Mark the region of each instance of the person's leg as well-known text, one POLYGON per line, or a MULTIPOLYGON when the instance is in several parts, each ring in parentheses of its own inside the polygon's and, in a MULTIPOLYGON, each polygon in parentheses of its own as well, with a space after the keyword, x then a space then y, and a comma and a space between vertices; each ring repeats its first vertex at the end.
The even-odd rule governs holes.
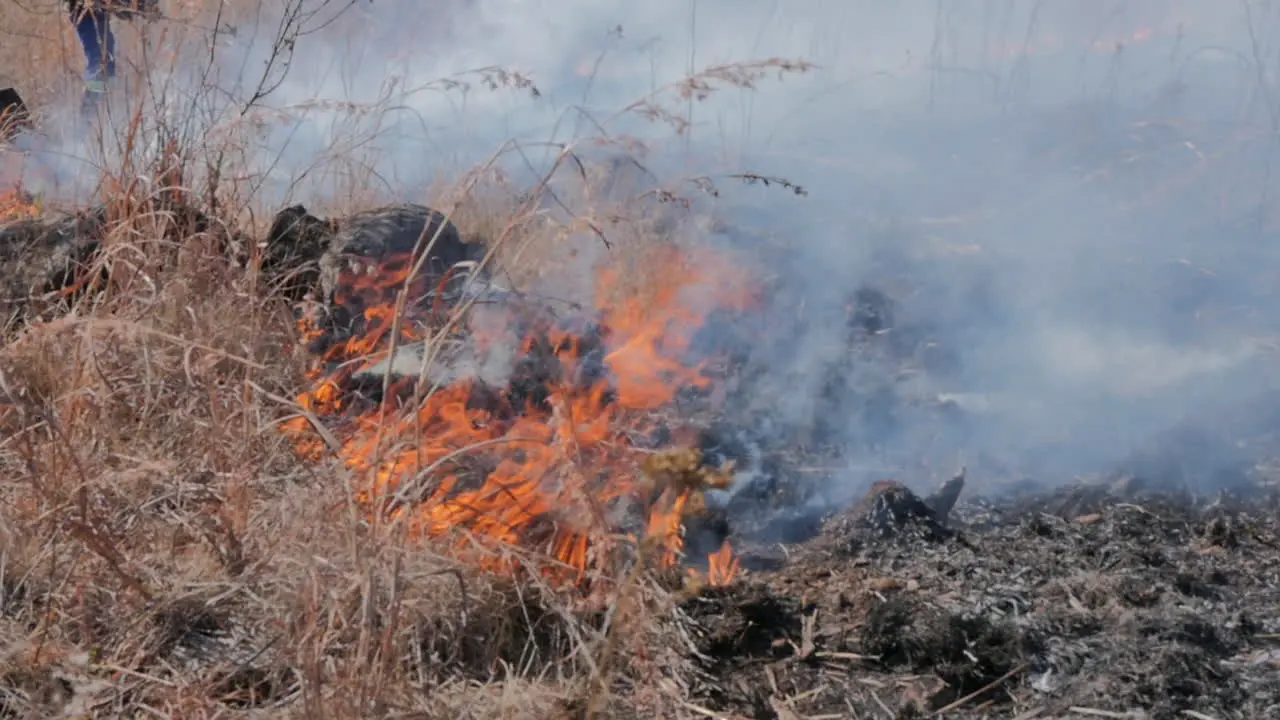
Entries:
POLYGON ((83 109, 87 115, 92 113, 107 90, 107 83, 115 74, 115 48, 114 37, 110 27, 110 15, 99 8, 85 7, 79 2, 72 2, 71 7, 71 18, 84 51, 86 62, 83 109))
POLYGON ((72 7, 72 20, 85 53, 86 63, 86 79, 106 81, 115 75, 115 49, 114 36, 110 27, 110 17, 108 13, 97 8, 72 7))

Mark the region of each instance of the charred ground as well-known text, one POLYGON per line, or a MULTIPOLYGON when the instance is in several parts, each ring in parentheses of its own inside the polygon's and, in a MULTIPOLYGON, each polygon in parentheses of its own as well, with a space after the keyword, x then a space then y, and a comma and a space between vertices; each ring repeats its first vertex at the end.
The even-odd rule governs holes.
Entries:
POLYGON ((818 538, 786 548, 783 566, 688 606, 708 633, 702 649, 718 678, 703 689, 710 701, 749 717, 771 717, 769 708, 783 699, 799 715, 923 717, 941 711, 948 717, 1057 717, 1074 715, 1185 717, 1188 710, 1212 717, 1266 717, 1277 710, 1275 576, 1279 566, 1275 504, 1198 506, 1188 498, 1158 493, 1141 498, 1099 491, 1089 514, 1059 513, 1063 498, 1080 492, 1072 489, 1014 503, 962 502, 953 513, 954 538, 904 531, 887 538, 843 514, 831 518, 818 538))

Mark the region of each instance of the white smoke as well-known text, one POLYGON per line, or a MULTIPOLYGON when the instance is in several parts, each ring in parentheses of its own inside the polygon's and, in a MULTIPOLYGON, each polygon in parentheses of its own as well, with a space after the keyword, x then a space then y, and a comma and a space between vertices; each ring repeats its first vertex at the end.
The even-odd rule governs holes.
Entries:
MULTIPOLYGON (((509 140, 523 143, 525 156, 508 156, 512 172, 533 179, 521 163, 555 156, 550 146, 601 133, 635 135, 660 150, 646 161, 672 181, 682 174, 752 172, 786 178, 807 188, 805 198, 722 181, 718 211, 738 225, 773 232, 789 241, 792 263, 776 268, 829 317, 775 357, 780 373, 803 382, 775 404, 797 417, 813 411, 822 393, 816 369, 841 351, 829 324, 840 322, 842 295, 862 283, 883 281, 897 269, 916 278, 916 289, 903 298, 902 317, 932 324, 938 342, 956 347, 964 370, 929 392, 1002 398, 961 444, 964 452, 1027 450, 1068 428, 1070 454, 1099 462, 1123 453, 1129 442, 1217 402, 1242 400, 1274 379, 1258 339, 1278 329, 1264 302, 1275 274, 1273 141, 1280 105, 1274 86, 1280 9, 1269 3, 1204 0, 898 0, 655 0, 639 3, 599 0, 363 0, 340 14, 333 0, 307 19, 275 88, 257 103, 282 113, 268 123, 255 157, 273 180, 262 189, 271 202, 346 192, 354 175, 375 167, 379 193, 388 200, 421 199, 423 188, 483 161, 509 140), (692 105, 662 94, 658 100, 693 123, 686 137, 621 109, 706 68, 772 58, 813 62, 810 73, 765 76, 751 89, 727 87, 692 105), (500 68, 530 78, 536 87, 485 88, 483 68, 500 68), (923 261, 885 228, 933 237, 932 256, 923 261), (355 156, 360 170, 335 161, 355 156)), ((273 0, 220 46, 204 82, 223 88, 228 109, 244 103, 263 77, 287 0, 273 0)), ((183 72, 193 85, 207 48, 185 46, 183 72)))

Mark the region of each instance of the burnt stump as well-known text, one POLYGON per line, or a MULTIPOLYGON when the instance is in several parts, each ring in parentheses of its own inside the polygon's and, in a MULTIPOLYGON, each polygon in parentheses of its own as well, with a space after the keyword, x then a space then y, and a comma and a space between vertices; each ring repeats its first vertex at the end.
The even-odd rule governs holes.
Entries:
POLYGON ((297 300, 309 295, 327 305, 333 305, 343 273, 366 263, 378 264, 411 255, 423 239, 423 248, 435 236, 435 241, 422 268, 422 278, 429 283, 438 280, 460 263, 481 260, 486 250, 480 243, 465 243, 458 229, 443 213, 422 205, 406 203, 376 208, 341 218, 324 219, 312 214, 302 205, 289 206, 277 214, 267 235, 261 267, 266 280, 286 297, 297 300))
POLYGON ((83 212, 61 214, 16 222, 0 226, 0 327, 6 331, 19 321, 33 298, 43 297, 70 288, 87 269, 100 247, 106 222, 105 208, 94 208, 83 212))

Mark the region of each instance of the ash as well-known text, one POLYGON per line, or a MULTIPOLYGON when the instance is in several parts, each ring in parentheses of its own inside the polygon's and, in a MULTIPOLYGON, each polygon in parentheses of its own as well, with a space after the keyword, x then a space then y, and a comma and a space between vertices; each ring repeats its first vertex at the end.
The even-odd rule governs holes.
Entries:
POLYGON ((967 500, 953 509, 949 534, 873 533, 844 517, 829 522, 813 540, 786 548, 785 561, 728 590, 686 604, 690 622, 699 629, 710 678, 700 690, 710 706, 746 714, 778 697, 802 697, 797 712, 846 716, 854 708, 880 708, 896 717, 919 717, 945 710, 945 717, 1061 717, 1082 713, 1100 717, 1195 717, 1238 718, 1271 717, 1280 709, 1280 528, 1277 499, 1246 505, 1225 500, 1207 506, 1168 493, 1137 495, 1122 486, 1090 490, 1091 503, 1081 504, 1079 487, 1012 501, 967 500))

